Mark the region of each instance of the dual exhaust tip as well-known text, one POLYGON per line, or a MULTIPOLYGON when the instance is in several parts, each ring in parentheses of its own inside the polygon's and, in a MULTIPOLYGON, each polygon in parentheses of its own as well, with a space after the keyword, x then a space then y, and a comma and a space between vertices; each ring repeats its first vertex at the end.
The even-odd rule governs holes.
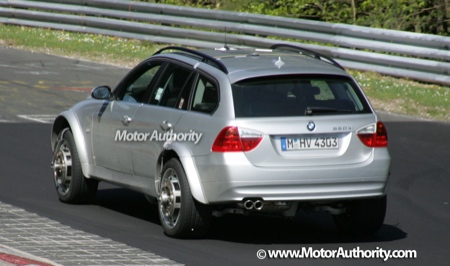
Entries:
POLYGON ((243 203, 244 208, 248 210, 258 210, 256 211, 262 210, 264 206, 264 202, 260 199, 245 199, 243 203))

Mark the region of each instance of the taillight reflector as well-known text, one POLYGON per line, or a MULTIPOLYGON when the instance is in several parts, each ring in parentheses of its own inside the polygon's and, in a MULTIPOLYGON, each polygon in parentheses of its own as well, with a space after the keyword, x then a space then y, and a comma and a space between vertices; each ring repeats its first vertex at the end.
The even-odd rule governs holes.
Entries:
POLYGON ((257 132, 247 131, 240 133, 238 128, 233 126, 228 126, 221 130, 221 131, 216 138, 213 144, 212 149, 213 152, 235 152, 248 151, 252 150, 258 146, 262 139, 262 134, 258 134, 257 132))
POLYGON ((388 138, 387 131, 383 123, 379 121, 375 124, 367 127, 358 131, 357 134, 359 138, 363 144, 369 147, 387 147, 388 143, 388 138))

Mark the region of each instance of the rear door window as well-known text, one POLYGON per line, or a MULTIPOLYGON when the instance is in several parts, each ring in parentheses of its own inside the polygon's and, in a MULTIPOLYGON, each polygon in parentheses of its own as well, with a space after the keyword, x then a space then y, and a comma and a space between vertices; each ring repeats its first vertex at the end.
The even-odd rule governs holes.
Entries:
POLYGON ((271 77, 257 78, 241 81, 232 86, 235 111, 235 117, 261 117, 284 116, 327 115, 365 113, 371 113, 371 110, 363 94, 354 82, 350 79, 346 77, 324 76, 283 76, 279 77, 271 77))
POLYGON ((189 93, 192 82, 194 76, 194 72, 185 67, 175 64, 169 64, 165 70, 150 98, 150 104, 174 108, 181 109, 186 109, 186 100, 183 91, 185 90, 189 93))

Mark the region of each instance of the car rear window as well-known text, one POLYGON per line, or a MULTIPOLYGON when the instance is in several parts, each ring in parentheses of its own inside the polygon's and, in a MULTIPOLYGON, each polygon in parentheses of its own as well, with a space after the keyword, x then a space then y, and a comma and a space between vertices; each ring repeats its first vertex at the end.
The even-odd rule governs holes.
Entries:
POLYGON ((351 79, 346 77, 326 76, 278 76, 274 77, 253 78, 241 81, 232 85, 233 97, 236 117, 266 117, 289 116, 326 115, 336 115, 362 113, 371 113, 369 106, 362 93, 355 83, 351 79))

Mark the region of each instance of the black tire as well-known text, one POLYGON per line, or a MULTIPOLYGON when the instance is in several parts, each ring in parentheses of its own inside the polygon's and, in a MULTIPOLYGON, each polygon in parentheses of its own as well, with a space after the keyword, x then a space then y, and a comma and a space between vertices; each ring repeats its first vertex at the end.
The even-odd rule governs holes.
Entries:
POLYGON ((379 198, 351 201, 346 204, 346 212, 338 215, 333 215, 334 221, 337 226, 344 234, 352 236, 369 236, 374 234, 382 227, 384 220, 386 211, 387 197, 385 196, 379 198))
POLYGON ((209 207, 196 201, 193 197, 183 168, 179 160, 172 158, 163 167, 161 183, 161 193, 158 199, 158 210, 161 223, 166 235, 176 238, 198 238, 204 236, 208 231, 211 219, 211 211, 209 207))
POLYGON ((54 176, 54 180, 57 194, 61 202, 76 204, 87 203, 93 200, 97 191, 98 185, 98 181, 93 179, 88 179, 83 175, 80 162, 79 157, 73 136, 71 130, 63 131, 62 141, 61 145, 57 147, 56 155, 53 162, 54 176))

